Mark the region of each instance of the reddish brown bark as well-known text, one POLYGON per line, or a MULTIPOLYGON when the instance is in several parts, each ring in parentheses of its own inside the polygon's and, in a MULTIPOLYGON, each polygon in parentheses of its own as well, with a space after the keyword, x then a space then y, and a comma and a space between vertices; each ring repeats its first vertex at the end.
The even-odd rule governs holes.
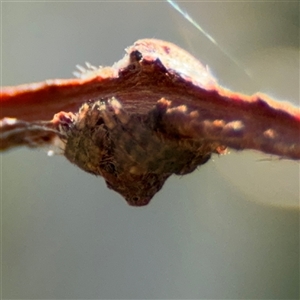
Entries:
POLYGON ((166 118, 180 130, 180 134, 194 138, 218 140, 222 143, 236 149, 256 149, 264 152, 294 159, 300 159, 299 133, 300 127, 300 110, 287 103, 283 103, 273 100, 262 94, 248 96, 228 91, 217 85, 216 81, 202 65, 202 64, 186 52, 174 45, 166 42, 154 40, 140 40, 127 49, 127 55, 112 67, 108 67, 87 73, 86 78, 63 80, 48 80, 42 83, 35 83, 12 87, 3 87, 0 94, 1 104, 0 118, 8 117, 29 122, 52 119, 54 114, 61 111, 76 112, 85 101, 93 101, 114 96, 122 103, 124 108, 131 113, 147 114, 160 98, 164 98, 171 101, 170 107, 185 105, 188 111, 197 111, 197 120, 189 124, 189 117, 186 113, 181 116, 167 114, 166 118), (228 129, 226 134, 224 126, 228 129), (143 58, 138 60, 139 55, 143 58))

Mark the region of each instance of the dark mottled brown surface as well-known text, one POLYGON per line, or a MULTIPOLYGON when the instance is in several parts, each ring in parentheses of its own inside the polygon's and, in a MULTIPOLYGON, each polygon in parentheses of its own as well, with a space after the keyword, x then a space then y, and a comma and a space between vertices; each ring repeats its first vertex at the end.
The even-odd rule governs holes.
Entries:
POLYGON ((104 177, 108 186, 122 195, 130 205, 139 206, 148 204, 151 199, 162 187, 166 179, 173 174, 184 175, 193 171, 200 165, 208 161, 212 152, 218 152, 216 143, 203 143, 190 139, 180 139, 167 135, 157 121, 160 114, 155 107, 148 115, 128 114, 114 97, 113 98, 83 105, 78 113, 71 118, 69 123, 62 127, 62 133, 66 140, 65 155, 70 161, 86 171, 95 175, 100 175, 104 177))

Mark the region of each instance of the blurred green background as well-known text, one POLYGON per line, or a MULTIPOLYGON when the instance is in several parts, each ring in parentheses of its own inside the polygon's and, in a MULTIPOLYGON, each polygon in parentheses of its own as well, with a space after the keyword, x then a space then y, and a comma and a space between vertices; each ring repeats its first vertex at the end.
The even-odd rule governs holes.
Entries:
MULTIPOLYGON (((2 240, 2 298, 7 299, 188 299, 299 299, 299 163, 275 158, 250 151, 236 152, 220 157, 214 156, 212 160, 190 175, 182 177, 172 176, 147 207, 132 208, 116 193, 106 188, 104 180, 85 173, 71 164, 61 155, 47 157, 47 150, 30 150, 23 148, 2 154, 1 162, 2 240)), ((279 99, 299 104, 299 2, 185 2, 180 4, 221 46, 222 50, 212 43, 167 3, 135 1, 127 2, 24 2, 1 2, 2 36, 2 85, 14 85, 56 78, 71 78, 76 64, 111 65, 123 57, 125 48, 139 38, 156 38, 168 40, 186 49, 208 65, 221 84, 237 91, 250 94, 260 91, 279 99), (225 50, 238 64, 225 54, 225 50)))

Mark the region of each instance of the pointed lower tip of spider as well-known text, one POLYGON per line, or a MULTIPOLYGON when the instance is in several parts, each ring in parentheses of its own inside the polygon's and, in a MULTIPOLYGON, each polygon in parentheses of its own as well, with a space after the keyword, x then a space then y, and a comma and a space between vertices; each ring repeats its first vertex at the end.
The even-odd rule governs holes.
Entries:
POLYGON ((152 196, 150 197, 144 197, 142 198, 138 197, 134 197, 126 198, 127 203, 131 206, 138 207, 140 207, 148 205, 152 198, 152 196))

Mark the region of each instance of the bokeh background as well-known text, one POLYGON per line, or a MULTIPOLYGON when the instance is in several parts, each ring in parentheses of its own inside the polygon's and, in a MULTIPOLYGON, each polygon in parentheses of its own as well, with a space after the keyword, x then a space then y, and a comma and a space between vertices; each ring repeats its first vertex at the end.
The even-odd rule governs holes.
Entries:
MULTIPOLYGON (((47 157, 47 150, 30 150, 22 148, 1 155, 2 297, 6 299, 231 299, 299 299, 299 162, 284 160, 250 151, 236 152, 220 157, 214 156, 212 160, 190 175, 182 177, 172 176, 147 207, 132 208, 116 193, 107 189, 103 179, 94 177, 73 166, 61 155, 47 157)), ((2 86, 41 81, 52 78, 71 78, 76 64, 111 65, 123 57, 125 48, 139 38, 156 38, 168 40, 186 49, 207 64, 222 85, 237 91, 250 94, 260 91, 299 106, 299 2, 242 2, 183 2, 179 4, 221 45, 217 47, 166 2, 123 1, 85 2, 21 2, 1 1, 1 59, 2 86)))

